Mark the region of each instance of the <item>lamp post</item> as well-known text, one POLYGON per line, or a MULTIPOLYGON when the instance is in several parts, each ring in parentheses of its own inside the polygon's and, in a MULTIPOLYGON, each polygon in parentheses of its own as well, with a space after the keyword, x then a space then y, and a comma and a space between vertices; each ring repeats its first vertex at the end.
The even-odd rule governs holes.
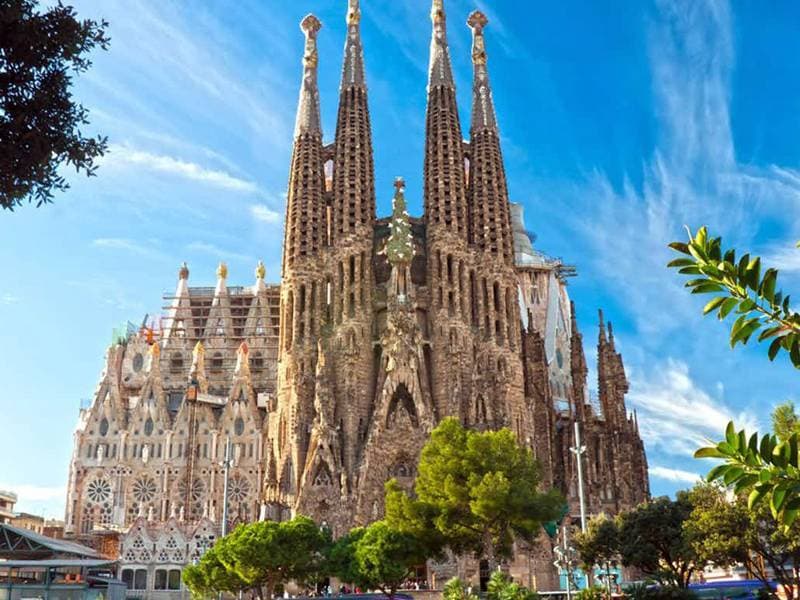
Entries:
POLYGON ((586 517, 585 502, 583 482, 582 457, 586 450, 586 446, 581 445, 580 430, 580 425, 578 421, 574 422, 575 447, 569 448, 576 458, 578 485, 579 505, 580 509, 581 531, 586 532, 586 517))
POLYGON ((234 461, 231 455, 231 445, 230 436, 226 436, 226 441, 224 457, 222 462, 223 470, 223 497, 222 516, 221 533, 223 537, 227 534, 228 522, 228 498, 229 476, 230 467, 233 466, 234 461))
POLYGON ((573 592, 572 587, 572 583, 573 569, 576 563, 576 552, 575 548, 569 545, 568 534, 568 526, 566 523, 562 525, 562 545, 555 547, 554 552, 557 557, 553 564, 559 569, 563 569, 566 573, 566 588, 567 600, 571 600, 573 592))

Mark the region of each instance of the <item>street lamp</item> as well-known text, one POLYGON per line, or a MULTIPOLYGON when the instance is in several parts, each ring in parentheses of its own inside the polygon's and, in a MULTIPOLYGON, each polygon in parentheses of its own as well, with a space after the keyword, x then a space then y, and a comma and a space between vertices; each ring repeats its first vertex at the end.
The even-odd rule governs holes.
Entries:
POLYGON ((562 545, 555 547, 554 552, 557 557, 553 564, 559 569, 563 569, 566 573, 566 586, 567 600, 571 600, 572 596, 573 571, 577 564, 577 552, 573 546, 569 545, 567 524, 562 524, 562 545))
POLYGON ((230 467, 234 466, 234 460, 232 456, 230 436, 226 436, 226 441, 224 457, 223 461, 220 463, 223 468, 223 495, 222 518, 221 533, 223 538, 227 534, 228 522, 228 499, 229 475, 230 467))
POLYGON ((578 485, 579 505, 580 509, 581 529, 582 533, 586 531, 586 518, 585 501, 583 483, 582 457, 586 450, 586 446, 581 444, 580 431, 580 425, 578 421, 574 422, 575 447, 569 448, 576 458, 578 485))

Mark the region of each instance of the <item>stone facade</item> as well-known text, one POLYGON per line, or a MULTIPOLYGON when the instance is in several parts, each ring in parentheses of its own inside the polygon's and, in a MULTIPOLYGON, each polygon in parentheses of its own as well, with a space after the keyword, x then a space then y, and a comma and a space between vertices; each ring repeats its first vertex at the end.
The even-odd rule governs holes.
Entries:
MULTIPOLYGON (((312 14, 304 19, 305 53, 288 188, 281 285, 266 285, 263 265, 259 264, 253 286, 227 287, 227 268, 220 264, 215 288, 190 288, 185 264, 158 329, 134 330, 114 341, 91 406, 80 414, 70 472, 66 527, 76 535, 111 529, 123 531, 121 557, 130 578, 147 572, 147 588, 157 595, 174 593, 152 587, 201 550, 198 530, 209 544, 221 531, 223 496, 222 452, 229 436, 234 448, 228 500, 230 523, 305 513, 341 532, 382 516, 384 482, 392 477, 411 489, 421 448, 438 420, 451 415, 478 429, 508 427, 534 451, 542 466, 545 485, 561 488, 570 500, 571 515, 578 516, 573 434, 575 421, 582 428, 588 513, 614 513, 648 498, 647 462, 636 422, 625 408, 626 379, 622 359, 601 316, 598 349, 598 404, 590 401, 582 339, 565 283, 571 268, 534 250, 523 223, 521 206, 510 203, 489 77, 484 32, 488 19, 476 10, 467 21, 473 33, 473 105, 469 141, 462 138, 446 33, 446 15, 441 0, 433 0, 422 219, 408 216, 403 179, 396 181, 391 217, 376 218, 372 142, 357 0, 350 0, 335 141, 323 143, 317 82, 319 21, 312 14)), ((521 549, 509 569, 525 583, 556 587, 549 539, 531 549, 521 549)), ((477 578, 480 566, 466 558, 430 566, 441 578, 454 570, 477 578)))

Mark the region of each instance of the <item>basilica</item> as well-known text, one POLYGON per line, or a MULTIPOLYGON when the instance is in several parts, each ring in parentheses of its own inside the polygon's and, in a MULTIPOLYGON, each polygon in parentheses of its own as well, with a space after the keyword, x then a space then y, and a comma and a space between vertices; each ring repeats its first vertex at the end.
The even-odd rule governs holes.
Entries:
MULTIPOLYGON (((66 518, 68 532, 83 539, 116 535, 122 576, 131 588, 156 598, 179 594, 181 567, 200 556, 221 533, 224 513, 230 530, 236 523, 306 514, 340 534, 382 516, 384 483, 392 477, 411 490, 420 450, 438 421, 449 415, 476 429, 510 428, 534 453, 542 467, 543 486, 559 488, 569 500, 571 517, 579 516, 576 460, 582 460, 587 512, 613 514, 649 498, 647 461, 635 416, 626 409, 627 378, 611 327, 600 317, 597 339, 597 394, 590 393, 583 339, 566 286, 575 269, 535 249, 525 227, 522 206, 510 201, 489 77, 486 43, 488 17, 476 10, 466 20, 472 32, 472 113, 466 138, 461 129, 447 37, 448 16, 441 0, 433 0, 423 167, 423 214, 416 218, 407 211, 404 179, 395 181, 391 216, 376 216, 374 155, 358 0, 349 0, 336 129, 332 142, 323 140, 318 83, 320 21, 311 14, 301 21, 305 47, 288 185, 281 283, 268 283, 262 263, 246 285, 229 285, 227 265, 219 264, 214 286, 191 287, 189 267, 181 266, 175 292, 166 296, 160 324, 115 332, 91 405, 81 410, 70 468, 66 518), (575 459, 575 422, 579 425, 585 452, 575 459), (223 453, 230 440, 226 510, 223 453)), ((507 569, 523 583, 543 589, 558 588, 550 539, 543 535, 541 545, 519 551, 507 569)), ((454 573, 479 578, 481 567, 460 556, 422 567, 433 584, 454 573)))

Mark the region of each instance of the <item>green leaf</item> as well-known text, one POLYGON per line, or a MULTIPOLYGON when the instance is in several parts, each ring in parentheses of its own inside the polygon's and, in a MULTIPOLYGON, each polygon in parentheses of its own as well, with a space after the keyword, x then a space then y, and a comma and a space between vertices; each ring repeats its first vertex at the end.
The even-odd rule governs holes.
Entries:
POLYGON ((746 283, 752 290, 758 292, 760 280, 760 257, 756 257, 751 260, 747 267, 745 275, 746 283))
POLYGON ((723 480, 726 485, 731 485, 744 475, 744 471, 741 467, 735 466, 730 465, 723 475, 723 480))
POLYGON ((768 352, 768 357, 770 361, 773 361, 780 349, 782 345, 783 339, 781 338, 777 338, 772 341, 769 347, 768 352))
POLYGON ((777 271, 773 268, 769 268, 766 272, 760 287, 761 288, 759 293, 761 297, 765 298, 768 302, 772 303, 774 299, 775 290, 777 278, 777 271))
POLYGON ((721 296, 720 297, 716 297, 707 303, 703 310, 704 315, 714 310, 722 304, 726 299, 725 297, 721 296))
POLYGON ((737 444, 737 436, 734 425, 733 421, 729 421, 726 427, 725 437, 728 444, 733 448, 735 448, 737 444))
POLYGON ((667 268, 682 267, 688 266, 696 264, 694 260, 690 258, 679 258, 671 261, 667 264, 667 268))
POLYGON ((771 500, 771 507, 773 511, 774 516, 782 510, 784 503, 786 499, 786 495, 787 489, 780 485, 773 490, 771 500))
POLYGON ((737 298, 726 298, 722 304, 719 311, 719 319, 722 320, 737 306, 738 302, 737 298))
POLYGON ((761 487, 756 486, 750 493, 748 497, 747 505, 749 510, 752 510, 755 505, 764 497, 768 488, 767 486, 761 487))
POLYGON ((691 293, 696 294, 711 293, 722 292, 724 289, 722 285, 714 283, 707 283, 698 285, 692 289, 691 293))
POLYGON ((771 456, 774 445, 773 437, 769 434, 764 434, 761 440, 759 453, 764 461, 769 461, 771 456))
POLYGON ((720 451, 715 447, 705 447, 697 450, 694 454, 694 458, 725 458, 729 456, 720 451))
POLYGON ((722 464, 716 466, 709 471, 706 477, 707 481, 711 482, 724 476, 730 466, 726 464, 722 464))
POLYGON ((689 254, 688 244, 680 242, 673 242, 669 244, 668 243, 668 247, 678 252, 685 254, 689 254))

